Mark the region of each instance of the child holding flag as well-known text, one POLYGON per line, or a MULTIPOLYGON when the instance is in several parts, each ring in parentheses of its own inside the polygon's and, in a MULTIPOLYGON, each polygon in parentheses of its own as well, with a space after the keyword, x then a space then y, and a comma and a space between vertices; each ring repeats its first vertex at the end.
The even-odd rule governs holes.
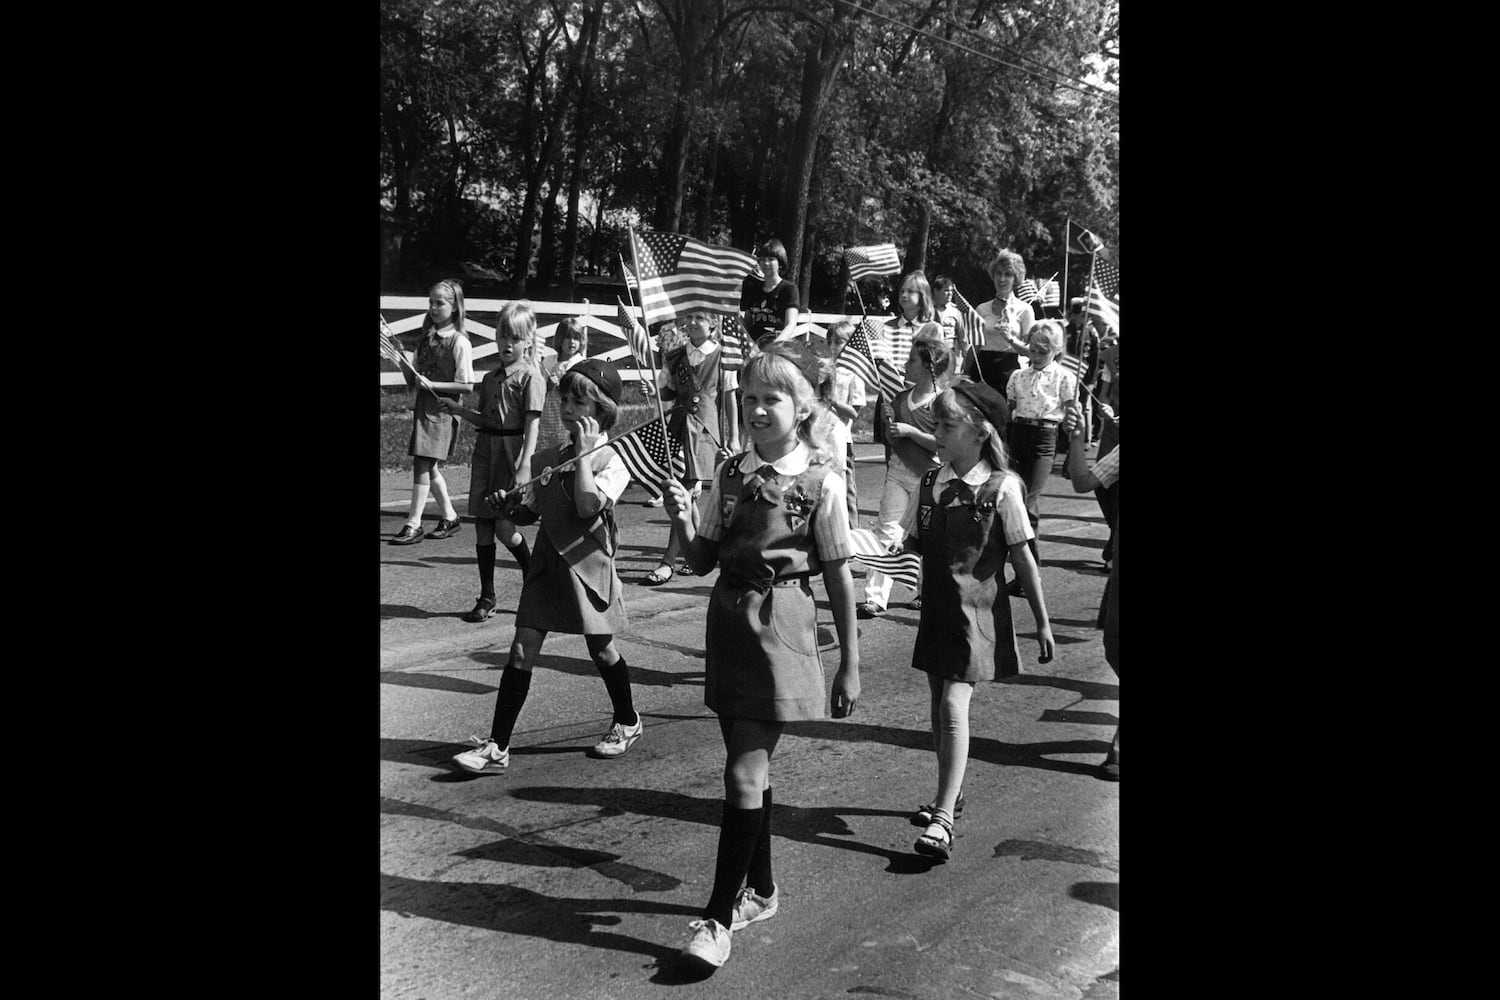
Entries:
POLYGON ((584 635, 591 657, 604 682, 614 711, 611 724, 590 755, 609 759, 626 753, 643 734, 643 724, 633 705, 627 665, 611 638, 626 626, 621 584, 615 569, 617 531, 612 511, 630 476, 614 448, 597 449, 617 420, 622 380, 611 365, 598 359, 585 359, 571 366, 560 382, 560 416, 569 433, 569 442, 537 453, 531 460, 531 477, 521 489, 495 491, 485 498, 507 523, 524 524, 540 521, 535 548, 516 612, 516 631, 501 679, 489 739, 472 738, 476 748, 453 756, 456 767, 474 774, 495 774, 508 769, 512 731, 526 700, 540 649, 549 631, 584 635), (570 470, 556 471, 576 457, 578 461, 570 470))
POLYGON ((413 486, 407 521, 389 544, 408 545, 421 542, 424 535, 421 524, 429 489, 438 501, 441 515, 438 526, 424 536, 439 540, 458 532, 461 526, 439 467, 450 456, 456 444, 459 422, 447 405, 474 388, 470 344, 464 329, 465 311, 461 284, 455 280, 442 280, 430 288, 428 312, 423 322, 412 372, 401 366, 408 385, 418 389, 413 402, 413 425, 407 453, 413 457, 413 486))
POLYGON ((715 475, 702 521, 685 487, 670 482, 667 509, 684 554, 698 573, 721 569, 709 601, 706 631, 705 705, 717 714, 725 748, 725 798, 712 891, 683 957, 709 967, 721 967, 730 955, 732 931, 775 915, 781 900, 771 867, 771 759, 787 721, 823 719, 828 698, 815 636, 816 605, 808 578, 821 571, 839 638, 840 664, 832 685, 832 715, 838 719, 851 714, 860 694, 858 633, 853 620, 853 585, 846 562, 851 553, 842 479, 829 463, 824 442, 816 437, 819 388, 826 378, 824 363, 803 345, 786 341, 748 362, 743 373, 745 431, 751 449, 724 462, 715 475))

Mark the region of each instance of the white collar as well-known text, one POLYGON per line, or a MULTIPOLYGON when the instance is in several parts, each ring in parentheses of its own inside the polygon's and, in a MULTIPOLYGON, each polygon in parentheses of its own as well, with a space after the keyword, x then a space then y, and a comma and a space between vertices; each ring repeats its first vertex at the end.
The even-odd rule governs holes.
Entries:
POLYGON ((809 452, 805 444, 800 439, 794 448, 775 462, 768 463, 761 458, 753 445, 740 463, 740 469, 743 474, 752 474, 763 465, 770 463, 778 475, 799 475, 806 470, 810 462, 809 452))
MULTIPOLYGON (((993 473, 993 469, 987 459, 981 457, 971 469, 960 480, 971 487, 977 487, 986 483, 993 473)), ((939 486, 957 477, 956 472, 951 464, 944 464, 936 477, 935 484, 939 486)))
POLYGON ((718 345, 711 338, 706 338, 701 346, 695 346, 689 341, 687 345, 689 353, 695 352, 701 356, 705 357, 711 354, 716 350, 718 345))

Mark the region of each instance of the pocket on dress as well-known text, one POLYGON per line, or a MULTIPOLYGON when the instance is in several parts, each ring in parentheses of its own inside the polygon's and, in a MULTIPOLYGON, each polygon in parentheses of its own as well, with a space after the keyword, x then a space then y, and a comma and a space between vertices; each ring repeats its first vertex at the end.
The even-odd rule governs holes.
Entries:
POLYGON ((785 587, 774 588, 765 595, 770 608, 768 620, 771 631, 782 645, 799 654, 816 656, 816 606, 810 595, 800 588, 785 587))

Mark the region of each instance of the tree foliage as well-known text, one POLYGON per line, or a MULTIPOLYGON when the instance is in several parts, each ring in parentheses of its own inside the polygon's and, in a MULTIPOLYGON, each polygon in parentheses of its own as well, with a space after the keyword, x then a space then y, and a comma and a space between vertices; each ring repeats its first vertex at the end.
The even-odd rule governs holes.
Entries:
POLYGON ((1118 253, 1119 120, 1118 93, 1118 0, 381 0, 381 219, 402 234, 400 263, 407 274, 448 261, 469 260, 504 275, 509 286, 521 290, 530 270, 537 288, 575 274, 614 273, 630 225, 669 229, 744 248, 774 234, 786 242, 808 306, 840 306, 840 250, 849 244, 895 242, 909 265, 952 274, 962 288, 985 294, 984 264, 1001 246, 1018 250, 1042 278, 1061 266, 1065 220, 1087 225, 1118 253))

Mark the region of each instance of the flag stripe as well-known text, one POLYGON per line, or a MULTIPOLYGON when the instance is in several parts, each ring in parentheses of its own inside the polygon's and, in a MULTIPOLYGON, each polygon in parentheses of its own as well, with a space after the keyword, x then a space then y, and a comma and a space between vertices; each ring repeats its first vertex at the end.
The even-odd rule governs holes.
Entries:
POLYGON ((851 280, 858 280, 865 277, 899 273, 901 266, 894 243, 853 247, 846 250, 845 257, 849 264, 851 280))
POLYGON ((854 557, 869 569, 884 573, 893 579, 914 589, 918 589, 920 576, 920 556, 914 553, 903 552, 891 553, 884 542, 868 528, 851 528, 849 536, 854 557))
POLYGON ((635 359, 640 367, 655 371, 656 367, 649 338, 647 334, 621 300, 617 297, 618 314, 621 326, 626 332, 626 338, 635 359))
POLYGON ((665 495, 665 483, 668 477, 679 479, 685 472, 685 465, 680 444, 672 439, 670 459, 668 453, 668 438, 664 432, 660 419, 642 425, 609 443, 620 456, 631 476, 650 491, 660 495, 665 495))
POLYGON ((710 244, 677 234, 649 231, 637 235, 632 230, 632 251, 635 257, 642 306, 648 323, 674 318, 695 310, 726 313, 738 312, 742 282, 756 264, 753 256, 733 248, 710 244))

